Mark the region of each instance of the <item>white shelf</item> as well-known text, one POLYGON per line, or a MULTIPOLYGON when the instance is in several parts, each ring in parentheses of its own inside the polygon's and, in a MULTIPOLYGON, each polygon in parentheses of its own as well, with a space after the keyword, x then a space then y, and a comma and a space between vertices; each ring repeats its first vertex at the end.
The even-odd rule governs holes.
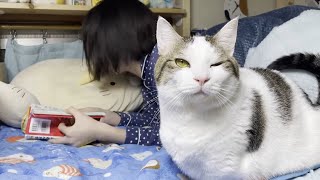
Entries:
MULTIPOLYGON (((83 16, 92 8, 91 6, 87 6, 63 5, 41 4, 36 5, 32 5, 28 3, 6 3, 0 2, 0 13, 3 14, 21 14, 30 15, 34 14, 39 15, 43 14, 44 15, 66 15, 79 16, 83 16)), ((151 10, 155 13, 159 14, 176 15, 185 15, 186 11, 184 9, 168 8, 151 8, 151 10)))
MULTIPOLYGON (((51 25, 81 25, 83 18, 88 12, 93 6, 85 6, 63 5, 41 4, 17 3, 10 3, 0 2, 0 25, 23 24, 51 25)), ((190 35, 190 0, 177 0, 177 2, 180 2, 181 8, 150 8, 155 13, 165 17, 178 17, 176 18, 171 18, 174 22, 177 31, 182 35, 186 36, 190 35)))

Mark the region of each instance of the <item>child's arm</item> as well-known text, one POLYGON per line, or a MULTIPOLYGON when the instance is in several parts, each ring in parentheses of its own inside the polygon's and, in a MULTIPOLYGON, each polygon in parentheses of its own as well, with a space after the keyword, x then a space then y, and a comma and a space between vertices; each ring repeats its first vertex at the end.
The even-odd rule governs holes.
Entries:
POLYGON ((124 126, 128 127, 132 126, 143 127, 148 126, 155 121, 158 121, 159 116, 159 112, 127 112, 129 113, 118 112, 117 114, 119 115, 121 119, 118 125, 119 126, 124 126))
MULTIPOLYGON (((139 112, 134 112, 126 113, 118 112, 121 118, 120 123, 116 116, 110 111, 103 111, 107 113, 106 117, 101 119, 100 121, 108 124, 114 126, 125 126, 126 136, 124 142, 126 144, 152 145, 161 145, 159 138, 159 130, 160 126, 159 117, 159 109, 156 105, 152 106, 151 104, 149 108, 144 108, 139 112), (119 122, 115 124, 114 122, 119 122)), ((86 111, 94 111, 92 110, 98 111, 98 109, 86 108, 86 111)))
POLYGON ((80 111, 85 112, 103 112, 107 115, 104 117, 99 120, 104 123, 106 123, 112 126, 123 126, 128 127, 133 126, 142 127, 149 126, 155 121, 159 121, 159 109, 156 102, 156 104, 150 104, 150 106, 141 109, 140 112, 114 112, 107 110, 106 110, 99 108, 90 107, 79 109, 80 111))
POLYGON ((159 134, 159 130, 160 126, 158 125, 157 125, 153 127, 127 127, 126 129, 126 133, 125 144, 136 144, 145 146, 156 145, 161 146, 161 144, 159 134))
POLYGON ((122 126, 126 126, 126 127, 130 126, 134 126, 141 127, 150 126, 153 122, 158 121, 159 121, 159 116, 160 114, 158 102, 157 95, 153 95, 156 97, 149 97, 152 98, 148 100, 144 100, 147 101, 142 105, 141 109, 137 112, 117 112, 117 113, 120 117, 120 123, 117 125, 122 126))
POLYGON ((97 121, 79 111, 79 110, 70 107, 67 111, 75 117, 75 123, 71 126, 67 126, 62 123, 58 127, 61 132, 65 134, 64 137, 48 140, 52 143, 65 144, 76 146, 82 146, 90 143, 97 140, 99 141, 115 143, 124 144, 126 137, 126 130, 116 127, 111 126, 108 124, 97 121))
MULTIPOLYGON (((133 112, 129 113, 117 113, 120 114, 121 119, 120 123, 117 124, 120 126, 125 126, 126 128, 126 137, 124 143, 127 144, 132 144, 147 145, 145 146, 152 145, 161 145, 159 137, 159 131, 160 125, 159 118, 159 114, 158 112, 152 113, 138 113, 133 112)), ((112 121, 112 120, 101 119, 102 122, 108 123, 107 121, 113 122, 112 121)), ((112 125, 111 123, 108 124, 112 125)))
POLYGON ((63 124, 63 123, 59 125, 59 130, 65 134, 65 137, 50 140, 51 143, 66 144, 76 146, 80 146, 85 145, 97 140, 99 141, 106 142, 124 144, 122 143, 128 144, 151 145, 161 145, 159 137, 159 131, 160 125, 158 120, 151 122, 150 126, 142 127, 128 127, 125 129, 114 127, 106 123, 102 123, 91 118, 87 116, 78 110, 70 107, 67 111, 75 117, 75 125, 68 127, 63 124))

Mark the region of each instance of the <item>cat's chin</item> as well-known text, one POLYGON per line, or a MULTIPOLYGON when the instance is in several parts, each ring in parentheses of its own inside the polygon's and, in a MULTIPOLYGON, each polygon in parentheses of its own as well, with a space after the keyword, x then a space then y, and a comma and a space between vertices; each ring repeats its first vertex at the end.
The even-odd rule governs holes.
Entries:
POLYGON ((201 98, 201 97, 205 98, 206 96, 206 98, 210 97, 210 94, 207 93, 203 91, 199 91, 191 95, 201 98))
POLYGON ((181 104, 187 103, 194 107, 200 107, 202 110, 207 109, 218 109, 223 107, 230 103, 230 97, 225 96, 221 97, 221 92, 219 96, 218 94, 220 93, 214 93, 210 92, 208 93, 204 91, 198 91, 200 92, 193 93, 189 93, 186 98, 183 99, 184 103, 181 104))
POLYGON ((218 104, 216 98, 211 94, 206 93, 202 92, 196 92, 198 93, 189 94, 187 98, 184 98, 185 103, 189 104, 193 106, 199 107, 203 107, 204 106, 210 108, 217 108, 222 105, 220 104, 218 104))

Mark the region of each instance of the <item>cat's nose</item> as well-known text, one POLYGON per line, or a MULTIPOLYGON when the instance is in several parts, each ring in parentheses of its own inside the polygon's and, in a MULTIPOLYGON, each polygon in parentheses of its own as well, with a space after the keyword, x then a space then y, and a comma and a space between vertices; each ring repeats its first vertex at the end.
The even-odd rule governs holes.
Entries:
POLYGON ((201 86, 203 85, 211 79, 209 77, 205 77, 203 78, 194 78, 194 80, 198 82, 201 86))

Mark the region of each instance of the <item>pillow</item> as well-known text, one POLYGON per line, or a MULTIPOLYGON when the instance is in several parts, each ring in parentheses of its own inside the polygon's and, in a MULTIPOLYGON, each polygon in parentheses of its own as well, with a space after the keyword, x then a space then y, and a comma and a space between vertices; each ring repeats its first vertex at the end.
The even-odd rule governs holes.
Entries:
POLYGON ((12 80, 11 84, 0 82, 0 111, 0 120, 6 124, 15 127, 20 127, 21 120, 31 104, 41 104, 60 108, 64 109, 71 106, 78 108, 87 107, 98 107, 115 111, 133 111, 140 107, 143 100, 141 94, 140 79, 134 77, 118 76, 110 76, 105 78, 98 82, 88 78, 88 72, 85 64, 83 65, 81 60, 77 59, 56 59, 39 62, 27 68, 21 72, 12 80))
POLYGON ((32 104, 39 104, 38 99, 22 88, 15 87, 14 85, 8 84, 5 83, 0 81, 0 95, 1 93, 0 100, 0 121, 8 125, 11 126, 19 128, 21 125, 21 121, 23 117, 26 113, 31 103, 32 104))
MULTIPOLYGON (((138 108, 141 104, 143 100, 141 94, 141 86, 133 85, 138 83, 129 83, 134 77, 116 76, 109 76, 99 81, 95 81, 83 83, 83 76, 88 74, 85 62, 78 59, 54 59, 40 62, 33 65, 20 72, 12 81, 11 84, 26 90, 36 97, 39 100, 40 104, 51 106, 64 109, 71 106, 78 108, 87 107, 98 107, 114 111, 132 111, 138 108)), ((136 81, 141 82, 137 78, 136 81)))
POLYGON ((6 82, 10 82, 19 72, 32 65, 38 62, 49 59, 68 58, 74 58, 81 59, 83 56, 83 48, 82 41, 78 40, 73 42, 58 43, 52 44, 44 44, 32 46, 28 46, 20 45, 14 40, 8 40, 7 42, 5 56, 5 65, 7 73, 7 78, 6 82))
MULTIPOLYGON (((280 57, 294 53, 298 53, 300 52, 305 53, 320 54, 320 49, 319 45, 320 41, 320 24, 316 22, 318 22, 320 18, 320 10, 309 10, 303 12, 298 16, 290 20, 278 27, 275 27, 263 41, 256 47, 249 50, 247 58, 246 57, 245 67, 260 67, 265 68, 275 60, 280 57)), ((318 82, 315 76, 309 73, 303 71, 293 70, 287 70, 282 72, 289 77, 294 81, 306 92, 313 103, 317 102, 319 89, 318 88, 318 82)))
MULTIPOLYGON (((235 49, 234 56, 237 60, 241 66, 243 66, 249 49, 252 47, 256 47, 270 32, 274 27, 278 26, 291 19, 299 15, 303 11, 316 8, 301 6, 289 6, 287 7, 275 10, 262 14, 256 16, 248 17, 243 18, 239 20, 238 34, 235 49)), ((218 25, 213 27, 204 32, 200 32, 201 35, 213 35, 217 33, 221 29, 225 23, 218 25)))

